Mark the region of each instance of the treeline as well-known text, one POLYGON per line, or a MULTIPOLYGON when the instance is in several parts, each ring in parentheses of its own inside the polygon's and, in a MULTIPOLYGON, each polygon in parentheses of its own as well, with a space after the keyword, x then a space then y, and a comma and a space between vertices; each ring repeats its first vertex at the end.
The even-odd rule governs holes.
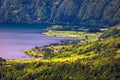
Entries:
MULTIPOLYGON (((87 26, 80 26, 82 27, 77 26, 73 26, 59 25, 54 25, 50 27, 46 30, 50 31, 48 30, 61 31, 81 31, 91 33, 102 32, 101 29, 102 28, 96 27, 98 28, 94 27, 90 27, 86 29, 87 26)), ((103 28, 105 28, 104 26, 103 28)))

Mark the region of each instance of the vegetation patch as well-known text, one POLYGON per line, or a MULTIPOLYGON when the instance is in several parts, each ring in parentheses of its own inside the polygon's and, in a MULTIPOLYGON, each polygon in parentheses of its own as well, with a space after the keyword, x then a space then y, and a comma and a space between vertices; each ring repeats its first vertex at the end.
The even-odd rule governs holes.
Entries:
POLYGON ((48 31, 43 33, 43 34, 51 36, 55 36, 68 37, 72 37, 76 38, 85 39, 90 42, 93 41, 99 40, 98 39, 98 37, 103 33, 101 32, 89 32, 85 30, 87 29, 82 29, 79 31, 72 31, 74 30, 70 31, 61 31, 54 29, 56 30, 49 29, 48 31))

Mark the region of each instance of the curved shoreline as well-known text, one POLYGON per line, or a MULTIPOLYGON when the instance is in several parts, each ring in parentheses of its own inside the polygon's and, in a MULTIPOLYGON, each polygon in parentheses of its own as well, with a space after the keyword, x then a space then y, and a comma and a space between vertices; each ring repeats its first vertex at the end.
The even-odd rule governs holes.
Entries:
MULTIPOLYGON (((64 37, 64 36, 61 38, 71 38, 73 39, 61 40, 60 41, 56 43, 52 43, 48 45, 40 46, 42 47, 36 46, 33 48, 29 50, 24 50, 24 53, 28 55, 29 56, 35 57, 32 59, 36 58, 38 58, 42 59, 43 55, 39 55, 41 56, 34 54, 35 53, 31 50, 37 48, 41 48, 48 47, 61 45, 65 45, 66 42, 73 41, 79 41, 80 39, 81 38, 68 37, 64 37)), ((53 37, 61 37, 59 36, 50 36, 53 37)), ((51 37, 48 35, 47 35, 47 36, 51 37)), ((45 35, 45 34, 44 33, 44 35, 45 35)))
MULTIPOLYGON (((76 38, 71 38, 69 37, 69 38, 68 37, 54 37, 54 36, 48 36, 49 35, 37 34, 37 36, 39 36, 38 41, 37 41, 37 45, 36 45, 33 43, 34 47, 28 48, 27 49, 31 49, 34 48, 35 46, 38 46, 39 47, 49 46, 54 44, 60 44, 61 42, 65 40, 76 40, 76 38), (40 39, 41 37, 44 37, 45 41, 44 40, 42 40, 44 43, 42 43, 40 39), (48 41, 48 42, 45 42, 45 41, 48 41), (50 41, 49 38, 50 38, 50 41), (40 37, 40 36, 42 36, 40 37), (41 44, 43 44, 41 45, 41 44)), ((16 51, 16 48, 15 48, 15 51, 11 51, 10 54, 1 54, 1 57, 7 60, 27 60, 27 59, 32 59, 32 58, 35 58, 33 56, 27 55, 23 52, 20 53, 20 54, 17 54, 17 52, 19 53, 18 51, 15 53, 12 54, 12 52, 15 52, 16 51), (9 56, 14 54, 19 57, 18 58, 16 57, 15 59, 14 56, 9 56), (21 56, 21 58, 18 56, 19 55, 21 56), (25 55, 21 55, 21 53, 25 55), (7 57, 8 56, 8 57, 7 57)), ((11 48, 11 46, 9 44, 6 44, 9 45, 9 46, 5 46, 5 48, 11 48), (10 47, 9 47, 10 46, 10 47)), ((34 35, 31 34, 30 35, 29 34, 23 34, 23 35, 29 35, 31 37, 31 35, 34 36, 34 35)), ((19 35, 18 33, 17 34, 13 34, 17 36, 17 40, 19 36, 16 35, 19 35)), ((29 42, 23 38, 25 40, 25 42, 24 41, 22 41, 22 44, 24 42, 26 44, 26 41, 29 42)), ((19 49, 17 48, 17 50, 20 50, 20 48, 22 48, 22 46, 21 47, 19 47, 19 49)), ((11 37, 12 34, 9 34, 10 36, 9 37, 11 37)), ((8 51, 5 50, 6 51, 6 53, 9 53, 8 51)), ((16 45, 15 46, 12 44, 12 46, 16 47, 16 45)), ((21 49, 23 51, 26 50, 26 49, 23 49, 23 50, 21 49)), ((20 36, 22 36, 22 34, 20 34, 20 36)), ((34 37, 33 40, 30 41, 34 41, 34 37)), ((11 41, 10 39, 7 39, 11 41)), ((27 39, 27 37, 25 37, 27 39)), ((12 40, 14 40, 14 38, 12 40)), ((16 39, 15 41, 17 41, 16 39)), ((23 46, 23 48, 25 47, 23 46)), ((78 40, 78 38, 77 39, 78 40)), ((13 41, 15 43, 15 42, 13 41)), ((7 34, 6 34, 7 35, 7 34)), ((36 39, 35 39, 36 40, 36 39)), ((30 44, 31 44, 31 43, 30 44)), ((14 49, 13 49, 14 50, 14 49)))

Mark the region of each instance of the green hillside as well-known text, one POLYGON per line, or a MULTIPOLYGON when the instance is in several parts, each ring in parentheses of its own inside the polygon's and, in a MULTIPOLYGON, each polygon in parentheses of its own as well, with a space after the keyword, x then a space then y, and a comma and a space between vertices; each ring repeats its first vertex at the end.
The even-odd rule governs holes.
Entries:
POLYGON ((101 35, 101 39, 102 38, 115 37, 120 37, 120 26, 116 26, 109 29, 109 30, 103 33, 103 35, 101 35))
MULTIPOLYGON (((3 61, 0 66, 0 80, 119 80, 120 78, 120 39, 118 34, 117 33, 115 34, 114 35, 118 35, 114 37, 113 35, 111 37, 112 32, 110 28, 106 33, 109 33, 110 36, 104 39, 94 42, 90 43, 84 42, 70 42, 64 45, 58 45, 48 46, 40 48, 38 47, 32 50, 37 55, 42 55, 43 59, 39 58, 28 60, 11 60, 3 61)), ((120 27, 113 27, 117 29, 120 27)), ((109 35, 107 34, 102 34, 105 35, 109 35)))
POLYGON ((34 23, 43 24, 61 24, 78 25, 95 26, 113 26, 119 24, 120 24, 120 0, 0 0, 0 23, 26 23, 30 24, 34 23))

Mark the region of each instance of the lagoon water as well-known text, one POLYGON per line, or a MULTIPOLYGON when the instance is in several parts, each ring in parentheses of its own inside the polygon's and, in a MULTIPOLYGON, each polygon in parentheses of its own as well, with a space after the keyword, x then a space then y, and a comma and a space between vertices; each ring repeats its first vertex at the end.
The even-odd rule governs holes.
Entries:
POLYGON ((39 47, 47 45, 54 43, 60 43, 60 41, 65 40, 75 40, 75 38, 71 38, 59 37, 55 37, 44 35, 40 33, 43 29, 40 28, 44 28, 50 26, 48 25, 34 25, 36 24, 32 25, 18 24, 0 24, 0 57, 7 59, 27 59, 34 58, 27 55, 23 52, 23 50, 35 48, 33 47, 37 46, 39 47))

